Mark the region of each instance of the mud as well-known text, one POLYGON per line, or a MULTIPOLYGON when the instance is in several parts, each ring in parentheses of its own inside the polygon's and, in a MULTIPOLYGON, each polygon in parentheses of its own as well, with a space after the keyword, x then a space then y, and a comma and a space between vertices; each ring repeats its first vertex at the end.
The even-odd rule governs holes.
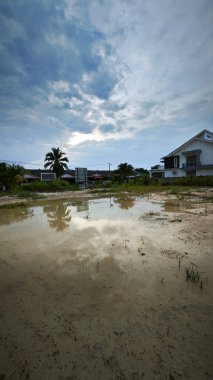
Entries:
POLYGON ((212 279, 213 269, 212 240, 213 210, 212 203, 200 204, 169 199, 131 197, 126 195, 92 200, 79 199, 50 201, 35 207, 20 207, 12 209, 0 209, 0 352, 1 363, 0 379, 163 379, 211 379, 213 370, 212 358, 213 346, 213 288, 212 279), (197 268, 200 277, 198 282, 186 281, 185 268, 192 265, 197 268))

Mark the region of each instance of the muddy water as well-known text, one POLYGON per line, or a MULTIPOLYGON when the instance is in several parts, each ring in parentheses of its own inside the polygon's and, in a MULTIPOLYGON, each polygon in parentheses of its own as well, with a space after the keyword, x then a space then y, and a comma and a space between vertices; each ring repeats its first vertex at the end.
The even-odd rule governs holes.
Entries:
POLYGON ((0 255, 1 323, 1 349, 2 365, 0 372, 5 378, 20 379, 143 379, 165 379, 180 377, 187 379, 211 378, 211 338, 212 285, 208 283, 213 267, 211 248, 207 240, 200 245, 188 238, 184 231, 185 222, 168 211, 182 213, 186 204, 172 204, 154 203, 146 198, 117 197, 87 201, 65 202, 59 201, 28 208, 0 209, 0 233, 1 251, 0 255), (204 271, 202 285, 187 283, 185 279, 185 267, 192 262, 204 271))

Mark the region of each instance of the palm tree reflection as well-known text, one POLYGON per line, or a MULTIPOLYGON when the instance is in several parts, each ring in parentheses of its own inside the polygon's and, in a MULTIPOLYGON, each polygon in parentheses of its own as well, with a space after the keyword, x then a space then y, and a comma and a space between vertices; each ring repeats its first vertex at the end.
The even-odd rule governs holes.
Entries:
POLYGON ((71 222, 71 210, 69 210, 67 205, 61 204, 56 204, 58 205, 54 205, 44 206, 43 211, 43 212, 47 214, 48 221, 51 228, 53 228, 57 231, 62 231, 69 226, 70 220, 71 222))
POLYGON ((119 203, 118 204, 121 209, 128 209, 133 207, 135 203, 135 197, 123 196, 122 197, 118 197, 115 199, 114 200, 115 203, 119 203))

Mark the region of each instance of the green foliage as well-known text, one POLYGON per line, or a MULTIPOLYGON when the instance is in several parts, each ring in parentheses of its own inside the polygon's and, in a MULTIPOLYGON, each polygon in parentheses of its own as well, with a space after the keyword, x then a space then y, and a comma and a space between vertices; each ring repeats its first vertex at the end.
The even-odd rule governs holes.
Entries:
POLYGON ((20 185, 22 182, 22 178, 20 174, 16 174, 14 178, 15 183, 20 185))
POLYGON ((142 178, 144 186, 145 185, 149 185, 150 181, 150 176, 146 174, 144 174, 142 178))
POLYGON ((135 172, 142 173, 140 174, 145 174, 149 175, 149 170, 142 168, 135 168, 135 172))
POLYGON ((6 172, 9 165, 8 165, 4 162, 0 162, 0 173, 6 172))
POLYGON ((51 192, 58 191, 73 190, 71 191, 77 190, 79 189, 77 184, 70 185, 68 182, 59 180, 52 180, 47 182, 43 181, 35 181, 34 183, 28 184, 24 184, 21 186, 23 190, 23 191, 36 192, 51 192))
POLYGON ((4 163, 6 162, 1 162, 3 163, 0 163, 0 186, 5 186, 7 190, 8 189, 9 189, 16 184, 22 182, 22 177, 24 173, 24 169, 22 166, 16 165, 11 165, 4 163))
POLYGON ((176 185, 187 186, 213 186, 213 176, 205 176, 207 177, 201 176, 193 176, 191 177, 185 177, 177 179, 175 183, 176 185))
POLYGON ((39 192, 43 192, 47 191, 48 187, 48 186, 47 182, 41 181, 35 181, 35 182, 28 184, 22 184, 22 190, 25 191, 39 192))
POLYGON ((168 179, 166 178, 161 180, 160 183, 164 186, 168 185, 179 186, 193 186, 212 187, 213 185, 213 176, 194 176, 190 177, 185 177, 174 179, 168 179))
POLYGON ((57 178, 59 178, 63 173, 65 169, 68 169, 67 162, 69 162, 68 158, 66 157, 64 152, 63 152, 58 148, 60 147, 56 148, 53 147, 51 152, 48 152, 45 157, 45 162, 44 167, 45 169, 48 168, 53 171, 56 175, 57 178))
POLYGON ((127 192, 133 194, 141 195, 151 193, 163 192, 167 191, 170 193, 174 193, 178 196, 181 192, 187 193, 185 192, 189 190, 192 188, 185 186, 174 186, 170 185, 164 186, 149 179, 149 184, 144 184, 143 176, 139 178, 134 178, 134 179, 127 182, 111 181, 107 184, 106 185, 100 184, 98 184, 98 187, 93 187, 93 188, 92 192, 103 193, 114 193, 127 192))
POLYGON ((114 178, 115 180, 120 181, 120 180, 123 181, 127 180, 127 177, 131 176, 134 172, 134 169, 132 165, 128 164, 126 163, 128 162, 125 162, 118 165, 118 169, 115 171, 114 178))
POLYGON ((129 176, 133 174, 134 170, 133 166, 127 163, 120 163, 118 166, 117 173, 120 177, 123 180, 127 178, 129 176))
POLYGON ((131 180, 132 183, 136 185, 149 185, 151 181, 151 180, 148 174, 145 174, 140 177, 137 177, 131 180))

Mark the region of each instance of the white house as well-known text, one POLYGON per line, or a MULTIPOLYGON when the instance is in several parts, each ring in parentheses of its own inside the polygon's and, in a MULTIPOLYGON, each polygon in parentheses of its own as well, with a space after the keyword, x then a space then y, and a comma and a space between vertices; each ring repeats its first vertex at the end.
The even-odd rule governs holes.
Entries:
MULTIPOLYGON (((213 132, 207 130, 203 130, 195 136, 173 151, 161 159, 161 162, 164 162, 164 178, 172 177, 197 176, 209 176, 213 175, 213 132)), ((155 176, 153 169, 150 172, 151 177, 155 176)))

